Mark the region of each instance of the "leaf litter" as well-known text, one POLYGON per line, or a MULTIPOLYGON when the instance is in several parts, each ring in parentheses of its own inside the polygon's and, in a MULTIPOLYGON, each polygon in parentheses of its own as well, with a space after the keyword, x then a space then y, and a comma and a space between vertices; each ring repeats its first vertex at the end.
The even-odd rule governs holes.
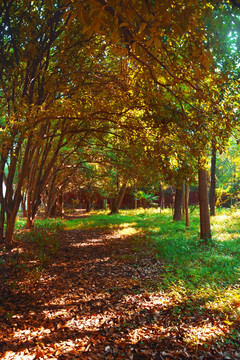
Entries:
POLYGON ((30 280, 18 277, 18 272, 10 265, 8 269, 12 277, 16 277, 15 287, 6 286, 6 276, 1 276, 0 313, 0 358, 5 360, 20 359, 28 360, 39 359, 101 359, 114 360, 127 359, 131 360, 150 359, 240 359, 237 342, 225 344, 221 339, 229 332, 229 325, 207 310, 196 311, 196 307, 200 308, 200 304, 191 304, 158 286, 164 275, 164 261, 157 258, 153 247, 149 246, 149 241, 142 236, 129 236, 102 229, 63 230, 60 235, 60 245, 58 251, 44 269, 39 277, 30 280))

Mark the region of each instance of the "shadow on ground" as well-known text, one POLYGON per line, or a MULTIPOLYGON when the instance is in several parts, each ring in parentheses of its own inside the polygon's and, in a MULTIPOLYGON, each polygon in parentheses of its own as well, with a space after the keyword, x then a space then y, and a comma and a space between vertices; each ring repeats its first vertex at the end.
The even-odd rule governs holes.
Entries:
POLYGON ((219 315, 204 308, 207 298, 198 299, 197 303, 191 302, 187 303, 167 292, 158 290, 158 284, 164 275, 164 262, 157 259, 152 248, 149 247, 144 237, 124 236, 112 231, 98 230, 71 230, 61 232, 59 250, 40 277, 26 286, 24 278, 20 280, 22 284, 22 291, 16 291, 6 286, 0 297, 1 302, 0 311, 1 320, 0 331, 0 354, 2 359, 129 359, 133 360, 146 359, 240 359, 236 344, 228 344, 224 339, 230 329, 221 319, 219 315))

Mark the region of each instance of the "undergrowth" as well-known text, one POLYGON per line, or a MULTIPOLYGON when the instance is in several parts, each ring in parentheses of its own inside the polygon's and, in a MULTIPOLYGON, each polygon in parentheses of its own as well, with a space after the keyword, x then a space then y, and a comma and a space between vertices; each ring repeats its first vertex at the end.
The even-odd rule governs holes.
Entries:
POLYGON ((24 230, 25 221, 22 220, 18 221, 16 226, 17 232, 14 237, 13 248, 10 250, 3 249, 0 253, 0 266, 3 266, 6 285, 13 290, 25 290, 25 287, 29 285, 29 283, 35 282, 39 280, 43 269, 49 264, 58 250, 59 244, 58 232, 64 228, 63 220, 57 219, 45 219, 43 220, 37 220, 33 229, 29 230, 24 230))

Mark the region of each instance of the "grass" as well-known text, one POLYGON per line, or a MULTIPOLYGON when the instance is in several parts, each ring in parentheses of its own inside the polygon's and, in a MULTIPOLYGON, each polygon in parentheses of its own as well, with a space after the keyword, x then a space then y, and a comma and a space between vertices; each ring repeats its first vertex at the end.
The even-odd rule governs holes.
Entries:
POLYGON ((64 222, 60 219, 51 219, 37 220, 33 229, 29 231, 24 229, 25 219, 19 218, 15 227, 17 231, 14 237, 14 243, 16 246, 9 252, 4 248, 0 253, 0 266, 2 261, 1 258, 5 258, 4 263, 8 264, 12 274, 6 275, 6 281, 9 287, 16 290, 20 289, 24 289, 29 286, 29 282, 35 282, 39 280, 43 270, 51 261, 57 252, 59 247, 58 231, 64 229, 64 222))
MULTIPOLYGON (((212 240, 208 245, 204 245, 199 238, 199 213, 196 208, 190 216, 190 228, 186 230, 184 222, 173 222, 171 209, 167 209, 161 212, 157 209, 139 209, 137 210, 123 210, 118 214, 109 216, 107 211, 92 212, 87 216, 79 219, 65 220, 64 225, 66 229, 92 229, 96 228, 109 229, 125 236, 131 236, 134 241, 136 252, 138 245, 142 246, 143 238, 147 240, 145 245, 151 247, 159 260, 164 263, 163 272, 157 284, 158 290, 177 300, 179 306, 172 307, 173 315, 178 318, 179 314, 184 318, 192 315, 199 316, 204 313, 205 317, 214 316, 218 318, 229 327, 228 335, 218 341, 233 343, 239 341, 238 331, 234 325, 238 323, 240 319, 240 221, 240 210, 217 210, 217 215, 211 219, 212 229, 212 240)), ((54 247, 54 241, 50 240, 45 244, 41 234, 46 228, 51 233, 52 228, 63 228, 63 220, 44 220, 37 225, 35 231, 40 233, 40 235, 32 234, 28 241, 42 249, 38 256, 38 263, 45 262, 43 249, 52 249, 53 253, 58 249, 54 247)), ((46 251, 46 260, 49 260, 49 251, 46 251)))
POLYGON ((180 286, 188 291, 196 292, 200 289, 216 289, 219 287, 238 287, 240 276, 240 225, 239 221, 240 211, 222 210, 217 211, 217 215, 211 219, 212 225, 212 242, 207 246, 202 244, 199 240, 199 214, 197 209, 191 214, 189 230, 186 230, 184 222, 174 222, 172 219, 172 213, 170 209, 166 209, 160 213, 158 209, 149 209, 145 210, 141 208, 137 210, 123 210, 118 214, 109 216, 107 211, 92 212, 89 216, 84 218, 64 221, 66 229, 78 229, 105 228, 112 229, 123 235, 129 235, 137 237, 143 235, 149 239, 155 247, 157 251, 157 258, 164 259, 165 265, 165 277, 159 287, 180 286))
MULTIPOLYGON (((28 256, 31 260, 36 259, 42 267, 49 262, 52 255, 56 254, 59 245, 58 236, 58 232, 64 228, 64 222, 60 219, 45 219, 41 220, 37 220, 34 225, 34 228, 29 231, 25 232, 21 232, 15 236, 15 241, 25 243, 28 249, 28 256)), ((24 223, 21 224, 23 227, 24 223)))
POLYGON ((166 276, 161 286, 174 284, 183 286, 187 289, 193 291, 203 287, 208 288, 212 288, 220 286, 238 286, 240 275, 240 230, 239 217, 240 213, 228 211, 220 211, 216 217, 212 218, 212 228, 213 238, 211 243, 207 246, 202 244, 199 240, 199 215, 197 211, 191 216, 190 228, 186 231, 184 222, 173 222, 171 210, 165 210, 160 213, 159 210, 153 209, 145 210, 139 209, 137 210, 128 210, 122 211, 118 214, 109 216, 106 212, 94 212, 88 217, 81 219, 66 221, 66 228, 107 228, 114 229, 121 233, 132 235, 143 234, 154 243, 157 249, 157 256, 165 261, 166 276))
POLYGON ((162 280, 158 285, 160 290, 169 290, 195 300, 203 297, 208 304, 208 299, 212 299, 207 306, 222 309, 234 317, 238 316, 236 306, 231 305, 240 302, 239 288, 240 280, 240 211, 218 210, 216 216, 211 219, 212 227, 212 242, 206 246, 199 241, 199 213, 197 209, 190 216, 190 228, 186 231, 184 222, 173 222, 171 209, 164 210, 160 213, 157 209, 137 210, 122 210, 119 214, 109 216, 105 211, 92 212, 89 217, 65 222, 66 228, 84 229, 95 228, 109 228, 125 235, 134 236, 136 240, 144 235, 154 246, 158 258, 163 260, 165 265, 162 280))

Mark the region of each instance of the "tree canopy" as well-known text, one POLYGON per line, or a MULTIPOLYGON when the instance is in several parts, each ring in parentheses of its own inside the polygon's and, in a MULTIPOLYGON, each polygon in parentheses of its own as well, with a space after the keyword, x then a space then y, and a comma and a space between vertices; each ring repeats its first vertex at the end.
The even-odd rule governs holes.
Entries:
POLYGON ((125 180, 130 181, 146 177, 166 180, 178 186, 185 179, 191 182, 196 176, 196 169, 205 171, 207 158, 212 142, 222 152, 232 132, 238 125, 238 85, 239 9, 238 2, 197 0, 193 1, 141 1, 95 0, 17 1, 7 0, 1 4, 0 37, 0 126, 1 165, 0 170, 0 193, 1 215, 0 238, 4 238, 4 221, 7 220, 6 235, 7 242, 11 240, 17 213, 21 201, 27 190, 29 222, 33 222, 45 190, 65 162, 67 169, 83 162, 90 164, 100 162, 107 167, 114 162, 115 169, 125 180), (75 157, 70 167, 68 160, 71 156, 75 157))

